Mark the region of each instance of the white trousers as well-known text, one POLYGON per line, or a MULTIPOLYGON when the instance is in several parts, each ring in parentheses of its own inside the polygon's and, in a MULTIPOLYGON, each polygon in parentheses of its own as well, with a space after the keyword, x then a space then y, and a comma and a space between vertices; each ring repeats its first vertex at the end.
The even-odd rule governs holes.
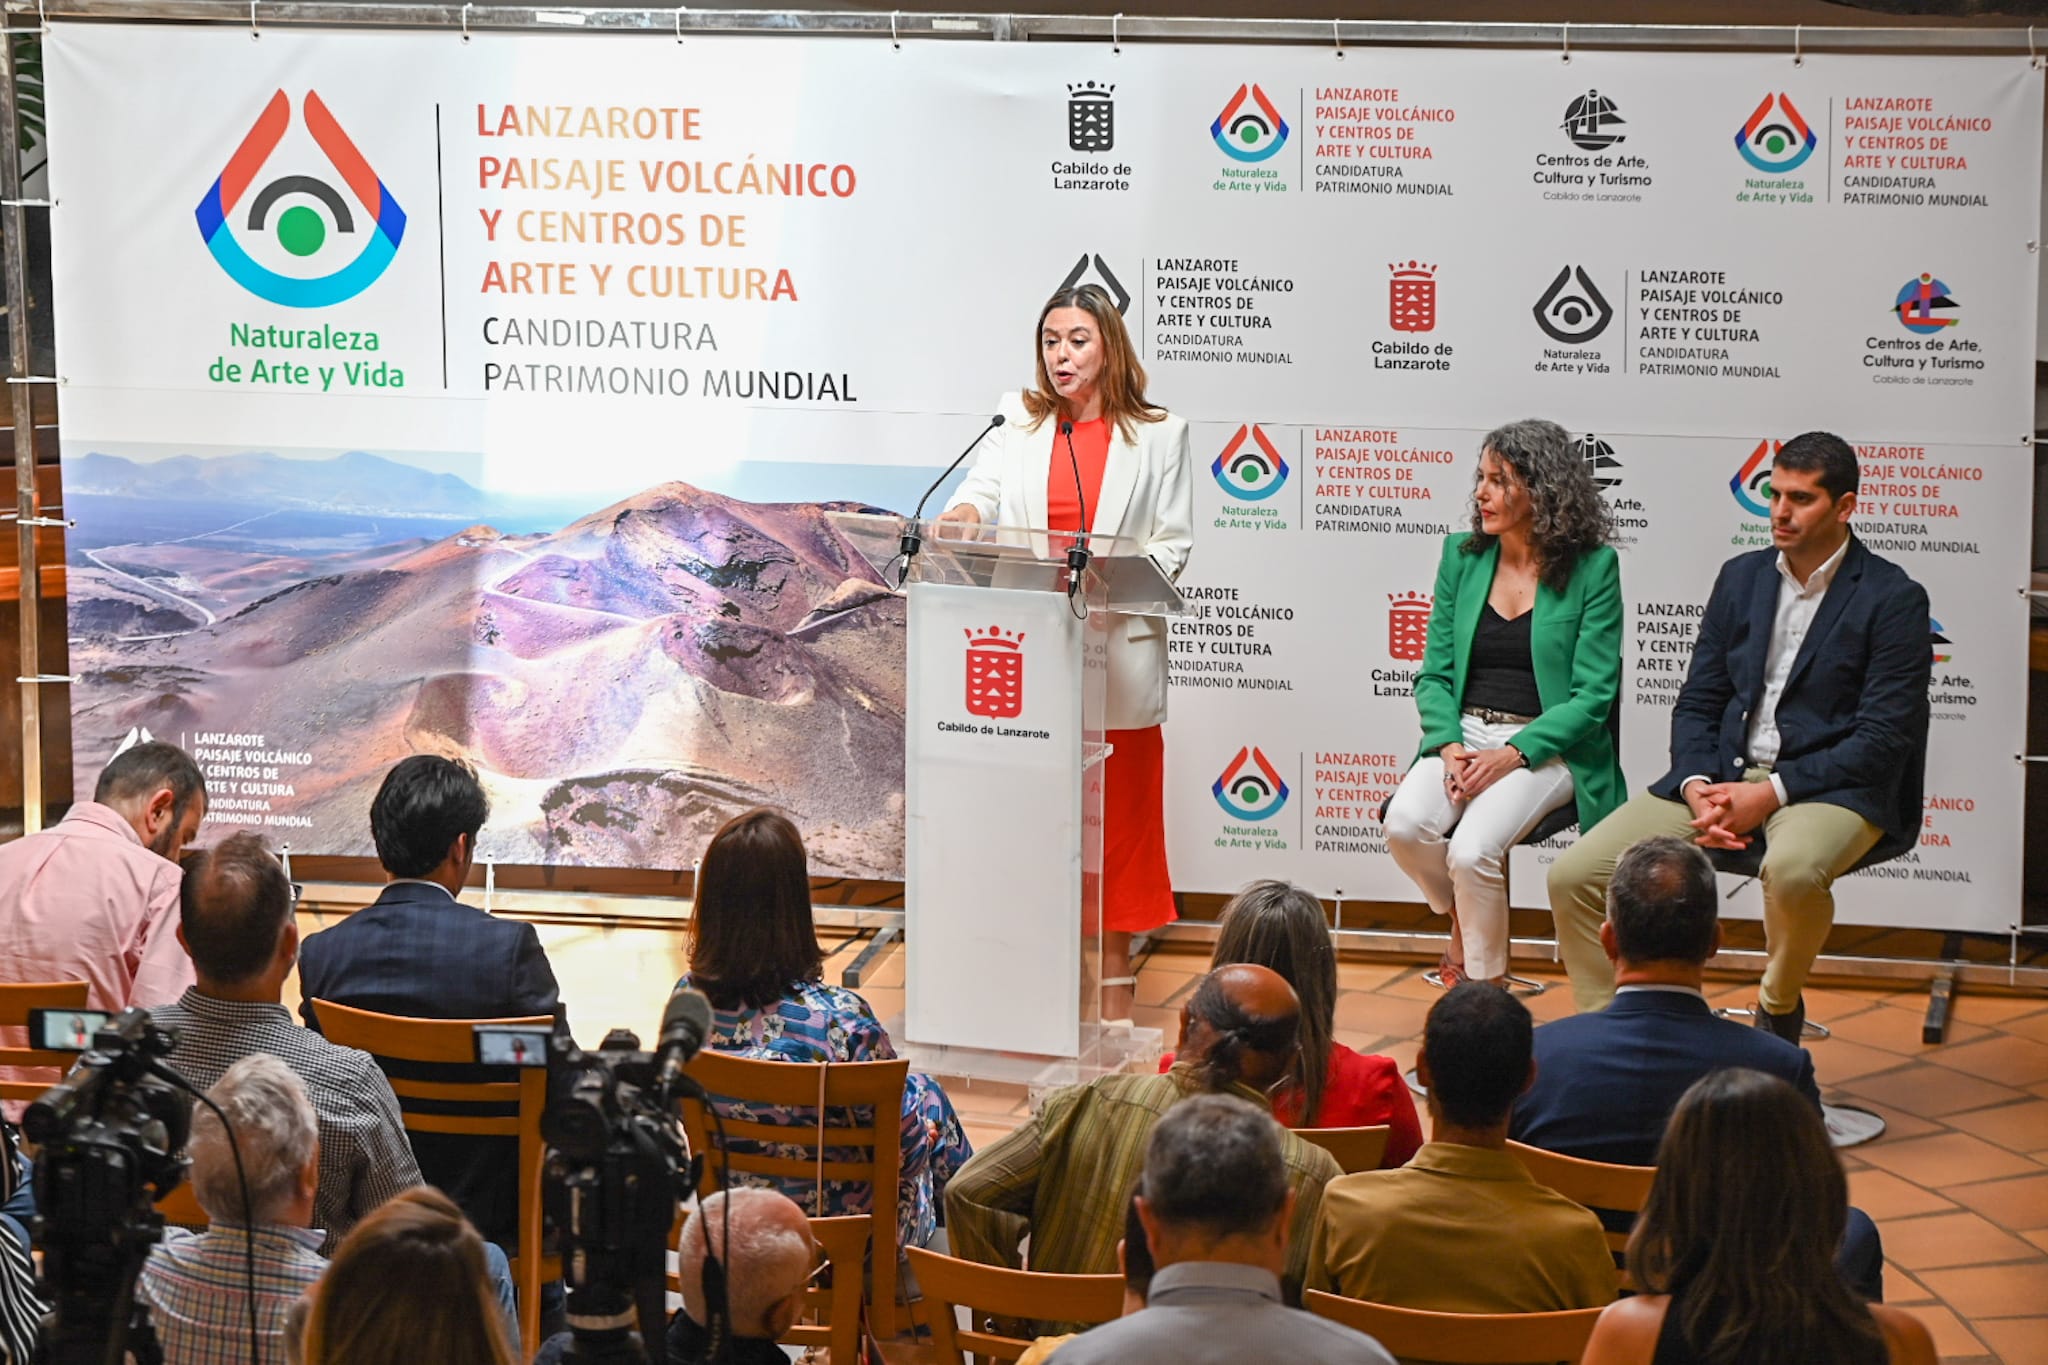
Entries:
MULTIPOLYGON (((1469 802, 1455 802, 1445 793, 1445 764, 1432 755, 1413 765, 1386 807, 1385 830, 1394 859, 1436 913, 1454 916, 1463 944, 1465 974, 1476 979, 1492 979, 1507 973, 1508 941, 1505 865, 1507 852, 1547 814, 1573 797, 1572 777, 1561 759, 1510 771, 1469 802)), ((1513 724, 1493 724, 1467 714, 1461 718, 1464 744, 1471 751, 1493 750, 1506 745, 1521 727, 1513 724)))

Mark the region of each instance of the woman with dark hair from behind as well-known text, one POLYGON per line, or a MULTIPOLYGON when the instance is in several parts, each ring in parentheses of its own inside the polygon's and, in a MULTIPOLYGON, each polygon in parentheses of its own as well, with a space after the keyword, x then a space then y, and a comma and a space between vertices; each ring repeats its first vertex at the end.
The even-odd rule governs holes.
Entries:
MULTIPOLYGON (((1356 1052, 1334 1039, 1337 986, 1336 954, 1320 901, 1304 889, 1280 880, 1259 880, 1244 887, 1223 908, 1210 964, 1212 969, 1238 962, 1269 967, 1293 987, 1300 1003, 1300 1050, 1291 1081, 1271 1097, 1276 1120, 1290 1128, 1332 1128, 1386 1125, 1390 1130, 1382 1168, 1402 1166, 1421 1146, 1422 1136, 1415 1104, 1397 1066, 1390 1058, 1356 1052)), ((1163 1059, 1162 1070, 1172 1065, 1173 1053, 1163 1059)))
POLYGON ((483 1239, 448 1197, 430 1186, 415 1186, 391 1198, 356 1225, 341 1243, 321 1280, 311 1291, 301 1359, 308 1365, 387 1365, 399 1361, 430 1361, 437 1365, 514 1365, 502 1312, 487 1272, 483 1239))
POLYGON ((1642 1292, 1604 1309, 1582 1361, 1589 1365, 1929 1365, 1938 1358, 1926 1326, 1901 1310, 1864 1302, 1847 1289, 1832 1261, 1849 1213, 1846 1176, 1819 1114, 1785 1081, 1755 1071, 1731 1068, 1710 1072, 1687 1091, 1673 1113, 1658 1153, 1656 1179, 1630 1240, 1627 1266, 1642 1292))
MULTIPOLYGON (((823 982, 823 958, 812 920, 807 858, 799 831, 786 817, 759 807, 733 818, 715 833, 698 867, 690 926, 689 971, 678 984, 703 992, 714 1008, 714 1025, 706 1046, 735 1056, 806 1063, 892 1060, 897 1055, 887 1033, 868 1004, 855 992, 823 982)), ((902 1106, 898 1229, 903 1245, 926 1245, 938 1224, 946 1184, 972 1151, 947 1095, 929 1076, 909 1074, 902 1106)), ((810 1176, 765 1181, 816 1217, 872 1212, 873 1191, 864 1184, 825 1181, 821 1208, 818 1182, 810 1176)), ((725 1116, 815 1131, 816 1110, 801 1107, 720 1105, 725 1116)), ((859 1153, 834 1153, 828 1160, 859 1160, 859 1153)))

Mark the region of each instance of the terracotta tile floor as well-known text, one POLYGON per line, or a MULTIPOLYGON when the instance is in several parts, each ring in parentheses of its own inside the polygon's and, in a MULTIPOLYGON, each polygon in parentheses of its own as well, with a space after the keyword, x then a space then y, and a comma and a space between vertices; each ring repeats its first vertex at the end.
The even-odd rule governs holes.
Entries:
MULTIPOLYGON (((2048 997, 1972 986, 1959 991, 1948 1044, 1927 1048, 1919 1042, 1924 993, 1906 985, 1831 982, 1808 992, 1809 1016, 1835 1030, 1835 1039, 1812 1043, 1820 1080, 1830 1099, 1874 1108, 1892 1122, 1885 1138, 1844 1154, 1856 1200, 1878 1220, 1887 1245, 1887 1298, 1925 1318, 1947 1362, 2048 1362, 2048 997)), ((613 1025, 636 1027, 648 1036, 682 964, 680 935, 591 924, 540 926, 579 1033, 594 1038, 613 1025)), ((1431 989, 1420 980, 1423 962, 1349 956, 1341 966, 1338 1034, 1344 1043, 1412 1064, 1431 989)), ((1171 944, 1147 958, 1140 973, 1136 1022, 1173 1033, 1178 1006, 1206 962, 1206 951, 1171 944)), ((990 1141, 1020 1122, 1028 1105, 1021 1087, 948 1084, 973 1140, 990 1141)), ((900 947, 882 961, 861 991, 884 1019, 902 1009, 903 959, 900 947)), ((1518 971, 1555 986, 1529 1003, 1539 1019, 1556 1018, 1571 1008, 1560 974, 1518 965, 1518 971)), ((1747 1004, 1754 985, 1729 979, 1708 987, 1717 1003, 1747 1004)), ((835 981, 858 947, 847 943, 827 960, 827 979, 835 981)), ((921 1361, 927 1352, 901 1340, 888 1351, 893 1362, 921 1361)))

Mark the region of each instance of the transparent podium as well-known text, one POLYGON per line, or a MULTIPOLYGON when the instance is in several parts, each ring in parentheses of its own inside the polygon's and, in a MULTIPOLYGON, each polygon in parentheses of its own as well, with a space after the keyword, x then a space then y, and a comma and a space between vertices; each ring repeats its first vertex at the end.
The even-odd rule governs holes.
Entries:
POLYGON ((869 513, 833 512, 834 526, 907 600, 905 1017, 889 1031, 917 1070, 1045 1088, 1148 1063, 1160 1054, 1161 1031, 1102 1023, 1099 948, 1107 642, 1119 615, 1175 615, 1185 608, 1179 592, 1135 541, 1091 535, 1089 563, 1078 576, 1068 564, 1072 534, 989 526, 968 529, 869 513))

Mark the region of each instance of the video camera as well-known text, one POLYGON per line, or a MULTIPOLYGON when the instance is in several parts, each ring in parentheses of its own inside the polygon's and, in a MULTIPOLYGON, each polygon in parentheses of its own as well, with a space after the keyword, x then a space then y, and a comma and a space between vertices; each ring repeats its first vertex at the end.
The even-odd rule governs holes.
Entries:
POLYGON ((30 1011, 31 1043, 44 1048, 70 1049, 91 1038, 72 1073, 28 1106, 22 1130, 39 1148, 35 1162, 36 1238, 44 1253, 41 1291, 54 1302, 44 1341, 44 1358, 56 1365, 121 1357, 119 1350, 132 1350, 139 1361, 157 1360, 155 1339, 133 1289, 145 1257, 162 1236, 163 1222, 154 1205, 185 1179, 192 1104, 160 1060, 174 1048, 176 1036, 157 1028, 142 1009, 130 1009, 111 1019, 91 1011, 54 1009, 30 1011))
POLYGON ((594 1051, 581 1050, 560 1021, 552 1029, 480 1024, 475 1030, 476 1058, 480 1064, 547 1068, 547 1098, 540 1129, 549 1149, 544 1173, 543 1206, 560 1234, 571 1341, 564 1361, 646 1362, 662 1353, 666 1255, 676 1208, 695 1189, 698 1166, 690 1158, 673 1102, 683 1094, 702 1094, 681 1068, 700 1049, 711 1022, 709 1003, 700 994, 678 988, 668 1004, 656 1050, 641 1050, 638 1036, 624 1028, 610 1031, 594 1051))

